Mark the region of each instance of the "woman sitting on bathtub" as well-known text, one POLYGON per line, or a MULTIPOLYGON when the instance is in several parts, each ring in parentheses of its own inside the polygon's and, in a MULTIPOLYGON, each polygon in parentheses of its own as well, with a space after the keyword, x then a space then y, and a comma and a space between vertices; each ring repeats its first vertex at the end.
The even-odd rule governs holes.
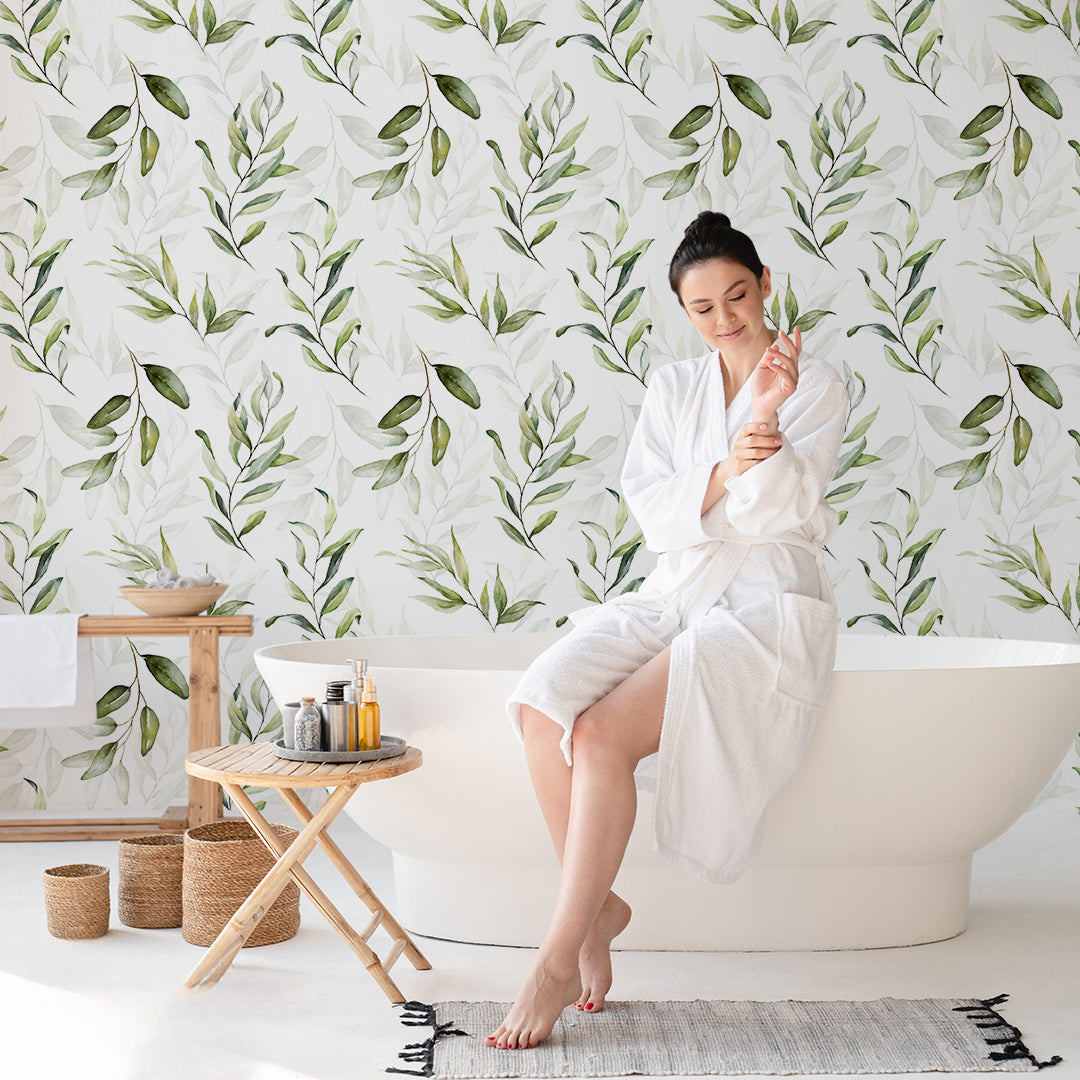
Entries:
POLYGON ((651 377, 622 473, 623 490, 657 563, 638 591, 572 614, 573 629, 532 663, 507 704, 563 871, 552 922, 508 1015, 486 1044, 511 1049, 530 1047, 547 1038, 564 1007, 599 1011, 611 986, 610 943, 630 922, 629 905, 612 891, 636 815, 636 780, 656 791, 652 847, 665 859, 715 883, 731 883, 741 876, 757 849, 763 810, 793 772, 825 701, 835 653, 836 607, 821 551, 839 521, 823 494, 837 467, 848 403, 841 379, 829 363, 802 353, 799 329, 790 337, 767 328, 763 311, 772 286, 752 241, 722 214, 703 212, 686 230, 668 269, 671 287, 710 351, 659 369, 651 377))

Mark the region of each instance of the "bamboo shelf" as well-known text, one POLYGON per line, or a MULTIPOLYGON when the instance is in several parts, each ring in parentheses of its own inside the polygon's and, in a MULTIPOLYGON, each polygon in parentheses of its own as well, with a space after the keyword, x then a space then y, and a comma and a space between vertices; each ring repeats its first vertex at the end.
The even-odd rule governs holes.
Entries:
MULTIPOLYGON (((221 737, 219 670, 219 636, 252 636, 254 619, 250 615, 164 617, 140 615, 106 616, 81 616, 78 626, 79 637, 129 637, 146 638, 188 636, 190 645, 189 670, 189 753, 218 745, 221 737)), ((208 823, 219 818, 220 798, 216 783, 189 774, 187 807, 171 807, 162 818, 94 819, 29 819, 0 821, 0 841, 41 841, 118 839, 157 830, 173 832, 208 823)))

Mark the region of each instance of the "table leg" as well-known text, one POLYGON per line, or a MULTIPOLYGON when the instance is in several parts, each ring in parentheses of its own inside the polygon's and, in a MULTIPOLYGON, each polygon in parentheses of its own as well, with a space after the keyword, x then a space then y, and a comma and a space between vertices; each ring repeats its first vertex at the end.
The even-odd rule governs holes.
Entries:
MULTIPOLYGON (((219 680, 219 633, 216 627, 200 628, 190 630, 189 689, 189 753, 215 746, 221 742, 221 726, 219 680)), ((221 817, 221 798, 215 782, 188 776, 188 827, 194 827, 214 821, 221 817)))
POLYGON ((352 794, 350 787, 342 786, 335 790, 320 809, 309 821, 286 851, 277 861, 244 903, 239 908, 186 980, 185 987, 191 987, 216 982, 228 967, 255 927, 284 889, 292 875, 292 871, 315 847, 318 835, 340 811, 352 794))
MULTIPOLYGON (((348 943, 392 1003, 404 1003, 406 999, 384 968, 381 960, 362 935, 357 933, 305 870, 298 866, 292 869, 292 877, 327 920, 348 943)), ((269 849, 279 858, 285 853, 286 845, 270 827, 257 808, 240 786, 229 783, 222 783, 229 795, 269 849)))
MULTIPOLYGON (((395 941, 405 940, 404 952, 416 970, 429 970, 431 965, 406 932, 370 888, 366 881, 351 864, 334 840, 324 832, 319 835, 317 841, 332 862, 371 912, 383 911, 382 923, 395 941)), ((280 794, 302 822, 309 822, 312 817, 311 812, 292 789, 281 789, 280 794)))

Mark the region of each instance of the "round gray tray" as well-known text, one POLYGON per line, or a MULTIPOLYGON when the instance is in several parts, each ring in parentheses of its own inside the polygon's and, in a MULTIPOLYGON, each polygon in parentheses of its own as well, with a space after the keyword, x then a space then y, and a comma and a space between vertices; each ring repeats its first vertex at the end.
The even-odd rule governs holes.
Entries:
POLYGON ((398 756, 406 752, 407 746, 403 738, 387 735, 382 735, 380 749, 361 751, 306 751, 287 748, 282 740, 277 740, 273 745, 273 750, 276 756, 291 760, 324 763, 351 763, 376 760, 398 756))

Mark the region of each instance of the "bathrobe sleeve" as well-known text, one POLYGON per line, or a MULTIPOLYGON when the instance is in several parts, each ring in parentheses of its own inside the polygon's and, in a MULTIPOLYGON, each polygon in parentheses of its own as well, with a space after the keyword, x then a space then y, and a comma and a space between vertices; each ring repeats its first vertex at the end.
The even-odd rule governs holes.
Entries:
POLYGON ((835 475, 847 418, 848 398, 840 375, 825 362, 818 360, 814 377, 802 376, 796 393, 778 410, 782 441, 780 449, 745 472, 726 481, 725 510, 732 527, 745 534, 768 537, 780 535, 807 523, 822 503, 826 487, 835 475))
POLYGON ((630 441, 621 477, 622 488, 630 508, 642 530, 647 549, 654 552, 675 551, 711 541, 714 537, 703 528, 701 509, 714 463, 691 463, 677 470, 673 463, 675 420, 671 390, 666 369, 661 369, 654 374, 646 391, 637 423, 630 441))

